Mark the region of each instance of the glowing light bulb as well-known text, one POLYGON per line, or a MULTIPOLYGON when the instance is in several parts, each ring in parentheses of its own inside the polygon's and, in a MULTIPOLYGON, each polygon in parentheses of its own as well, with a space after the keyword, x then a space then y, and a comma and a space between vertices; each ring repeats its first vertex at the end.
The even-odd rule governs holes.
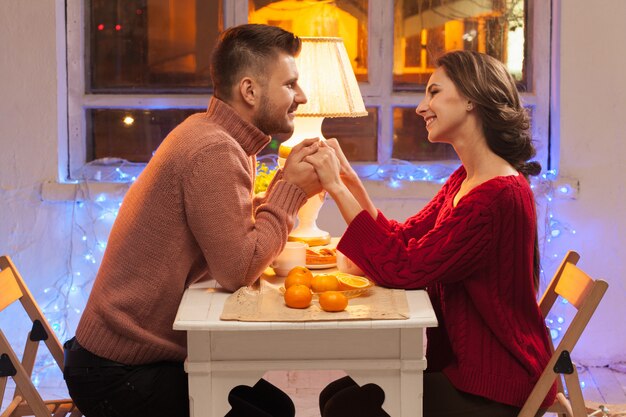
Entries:
POLYGON ((128 115, 124 117, 123 122, 126 126, 130 126, 134 124, 134 120, 135 121, 133 117, 129 115, 128 115))

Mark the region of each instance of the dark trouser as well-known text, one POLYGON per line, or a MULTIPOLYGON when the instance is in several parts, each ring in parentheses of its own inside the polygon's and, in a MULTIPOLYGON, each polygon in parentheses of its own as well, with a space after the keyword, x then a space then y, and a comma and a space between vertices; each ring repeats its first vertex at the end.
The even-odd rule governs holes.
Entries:
MULTIPOLYGON (((424 372, 423 417, 470 417, 474 416, 487 417, 515 417, 519 414, 520 408, 496 402, 482 397, 459 391, 455 388, 444 374, 440 372, 424 372)), ((542 416, 545 411, 540 411, 535 417, 542 416)))
POLYGON ((129 366, 93 355, 78 344, 74 338, 64 344, 66 354, 64 377, 69 390, 69 394, 83 414, 87 417, 189 417, 188 380, 182 363, 172 362, 162 362, 143 365, 129 366))

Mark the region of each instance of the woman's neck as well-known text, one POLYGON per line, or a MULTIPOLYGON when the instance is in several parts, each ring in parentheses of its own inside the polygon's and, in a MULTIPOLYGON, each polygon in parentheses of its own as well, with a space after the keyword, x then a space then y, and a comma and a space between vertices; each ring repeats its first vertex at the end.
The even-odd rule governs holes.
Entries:
POLYGON ((512 167, 510 163, 495 153, 488 147, 485 139, 477 138, 476 140, 468 141, 461 147, 454 147, 467 173, 466 181, 481 183, 495 177, 500 176, 517 175, 517 171, 512 167))

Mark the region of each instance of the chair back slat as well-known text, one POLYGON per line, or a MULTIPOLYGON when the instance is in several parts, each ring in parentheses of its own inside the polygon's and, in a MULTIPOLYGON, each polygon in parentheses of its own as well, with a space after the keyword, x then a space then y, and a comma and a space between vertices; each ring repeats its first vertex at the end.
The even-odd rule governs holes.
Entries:
POLYGON ((552 348, 553 354, 517 417, 534 417, 555 381, 557 382, 557 401, 547 409, 550 413, 557 413, 563 417, 583 417, 587 415, 577 372, 574 364, 569 363, 573 368, 573 372, 569 373, 561 367, 557 370, 555 366, 563 357, 568 358, 593 315, 608 288, 608 283, 601 279, 593 279, 575 265, 581 257, 574 251, 569 251, 566 255, 542 297, 540 303, 540 307, 543 317, 547 317, 559 295, 569 302, 577 310, 569 325, 566 329, 556 349, 552 348), (563 352, 568 352, 568 356, 562 356, 563 352))
POLYGON ((568 251, 554 275, 554 276, 542 296, 539 303, 540 310, 543 317, 546 318, 557 299, 558 295, 555 291, 556 286, 561 276, 567 265, 571 264, 576 265, 580 258, 580 255, 574 251, 568 251))
POLYGON ((0 379, 0 408, 3 400, 8 377, 15 381, 14 401, 0 413, 0 417, 19 417, 23 416, 50 417, 56 417, 65 416, 70 413, 74 417, 82 415, 71 399, 44 401, 31 380, 32 373, 36 360, 39 345, 42 340, 57 363, 61 371, 63 371, 63 350, 61 344, 20 274, 16 267, 8 256, 0 256, 0 313, 10 304, 21 305, 25 311, 38 332, 45 332, 47 336, 39 335, 31 340, 29 332, 21 360, 17 355, 5 335, 0 328, 0 351, 2 355, 3 375, 0 379))
POLYGON ((592 289, 594 282, 589 276, 575 265, 570 263, 566 264, 561 277, 555 288, 555 292, 566 300, 578 309, 580 309, 582 304, 592 289))
POLYGON ((39 306, 37 304, 32 294, 26 285, 18 270, 11 260, 9 256, 0 256, 0 267, 3 271, 8 270, 12 271, 14 279, 19 287, 22 294, 20 301, 29 318, 33 321, 38 320, 41 324, 48 335, 48 337, 44 342, 61 370, 63 370, 63 349, 61 344, 39 306))
POLYGON ((4 310, 7 307, 14 302, 21 298, 23 294, 18 284, 15 276, 13 272, 10 268, 0 270, 0 311, 4 310))
POLYGON ((608 287, 608 283, 603 280, 599 279, 592 282, 591 289, 587 293, 586 298, 580 301, 581 307, 572 319, 566 332, 563 336, 557 348, 557 351, 567 350, 570 351, 573 349, 596 310, 608 287))

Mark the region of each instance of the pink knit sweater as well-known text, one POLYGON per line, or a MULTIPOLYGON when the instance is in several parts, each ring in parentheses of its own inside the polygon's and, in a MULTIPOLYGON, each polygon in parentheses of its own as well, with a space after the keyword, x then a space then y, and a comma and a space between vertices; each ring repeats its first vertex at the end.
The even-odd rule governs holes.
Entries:
MULTIPOLYGON (((412 289, 426 287, 438 318, 440 327, 428 329, 428 369, 443 371, 457 389, 514 406, 522 406, 551 356, 546 328, 536 301, 533 285, 533 261, 536 221, 533 194, 523 175, 494 178, 473 189, 453 207, 453 199, 467 174, 462 166, 450 178, 440 191, 424 209, 403 223, 387 220, 380 212, 376 221, 364 210, 350 223, 337 248, 358 265, 379 284, 390 287, 412 289)), ((551 404, 555 395, 554 386, 543 405, 551 404)))
POLYGON ((76 333, 79 343, 94 354, 127 364, 140 364, 166 360, 181 361, 186 358, 186 332, 172 330, 173 322, 184 290, 195 281, 214 279, 229 292, 253 283, 281 250, 294 223, 297 212, 307 199, 301 188, 281 180, 282 175, 276 176, 263 200, 253 200, 253 187, 257 154, 271 140, 254 126, 241 119, 231 107, 213 97, 206 112, 192 115, 169 134, 125 197, 111 232, 105 254, 90 296, 76 333))

